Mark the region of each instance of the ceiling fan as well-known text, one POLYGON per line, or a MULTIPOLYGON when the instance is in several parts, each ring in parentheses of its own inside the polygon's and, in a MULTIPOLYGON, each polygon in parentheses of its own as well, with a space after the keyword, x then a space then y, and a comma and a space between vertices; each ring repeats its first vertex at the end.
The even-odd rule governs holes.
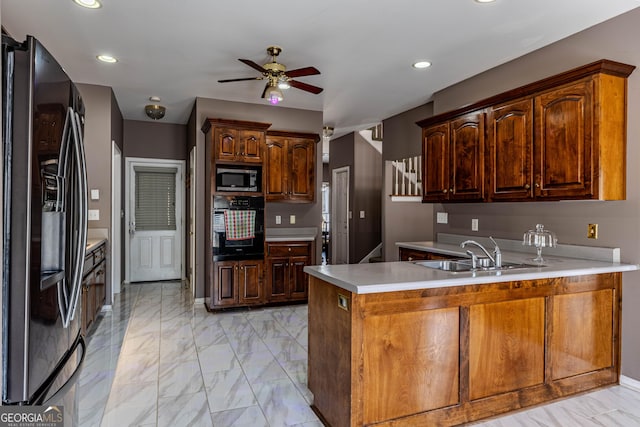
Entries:
POLYGON ((283 96, 282 91, 292 87, 306 91, 315 94, 319 94, 324 90, 322 88, 295 80, 292 78, 321 74, 315 67, 307 67, 286 71, 285 65, 277 62, 276 58, 281 53, 282 48, 278 46, 269 46, 267 49, 268 54, 272 57, 272 61, 261 66, 252 60, 242 59, 238 60, 260 72, 262 75, 258 77, 228 79, 218 80, 219 83, 268 79, 260 98, 265 98, 272 104, 276 104, 283 100, 283 96))

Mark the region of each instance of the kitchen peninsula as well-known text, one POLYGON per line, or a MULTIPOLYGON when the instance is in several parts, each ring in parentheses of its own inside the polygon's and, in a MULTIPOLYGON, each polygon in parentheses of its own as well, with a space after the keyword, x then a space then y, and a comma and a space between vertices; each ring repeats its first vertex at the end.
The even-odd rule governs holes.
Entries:
MULTIPOLYGON (((553 256, 546 259, 543 267, 532 265, 517 269, 452 272, 426 267, 418 262, 395 262, 304 267, 309 276, 309 360, 308 385, 314 396, 313 409, 332 427, 374 425, 378 426, 457 425, 618 382, 620 367, 620 317, 622 272, 636 270, 638 266, 616 262, 614 249, 612 260, 601 261, 553 256)), ((420 242, 404 246, 449 255, 464 255, 464 251, 451 245, 420 242)), ((503 250, 505 262, 521 263, 531 256, 503 250)))

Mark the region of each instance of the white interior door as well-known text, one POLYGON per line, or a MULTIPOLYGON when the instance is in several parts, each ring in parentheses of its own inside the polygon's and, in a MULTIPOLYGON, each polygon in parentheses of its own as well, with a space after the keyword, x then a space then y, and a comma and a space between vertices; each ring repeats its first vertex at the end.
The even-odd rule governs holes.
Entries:
POLYGON ((189 281, 194 299, 195 297, 195 273, 196 265, 195 261, 196 257, 195 250, 195 219, 197 191, 196 190, 196 167, 197 161, 195 145, 190 152, 190 171, 189 169, 190 177, 189 181, 190 183, 190 198, 189 221, 189 253, 190 257, 189 264, 189 281))
POLYGON ((130 282, 183 279, 183 259, 182 208, 184 200, 183 195, 183 162, 150 160, 129 162, 128 174, 130 178, 128 189, 129 196, 128 223, 129 236, 128 269, 130 282))
POLYGON ((350 171, 348 166, 332 170, 331 213, 331 264, 349 264, 349 189, 350 171))
POLYGON ((122 175, 122 153, 114 141, 112 141, 112 187, 111 191, 112 203, 112 212, 111 216, 112 220, 112 233, 110 241, 111 247, 111 272, 112 294, 116 294, 121 292, 121 265, 122 243, 121 239, 122 223, 122 199, 121 195, 122 175))

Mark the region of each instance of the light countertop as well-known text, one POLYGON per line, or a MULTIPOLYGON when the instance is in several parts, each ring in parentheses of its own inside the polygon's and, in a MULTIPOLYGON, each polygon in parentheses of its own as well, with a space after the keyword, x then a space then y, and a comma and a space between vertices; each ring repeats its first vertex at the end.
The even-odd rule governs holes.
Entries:
MULTIPOLYGON (((418 265, 411 261, 358 264, 314 266, 305 266, 304 271, 312 276, 354 293, 361 294, 413 290, 513 281, 542 279, 640 270, 640 265, 608 261, 601 261, 563 257, 552 255, 546 256, 543 250, 544 266, 510 270, 449 272, 418 265)), ((399 246, 422 250, 433 249, 433 252, 466 257, 463 249, 456 245, 431 242, 415 242, 411 247, 404 243, 399 246)), ((503 262, 509 262, 533 264, 532 254, 503 251, 503 262)))
POLYGON ((88 237, 86 246, 85 253, 88 253, 92 251, 98 247, 104 242, 106 242, 106 239, 102 238, 89 238, 88 237))
POLYGON ((313 241, 316 239, 318 231, 317 227, 302 227, 298 228, 266 228, 265 241, 270 242, 297 241, 313 241))

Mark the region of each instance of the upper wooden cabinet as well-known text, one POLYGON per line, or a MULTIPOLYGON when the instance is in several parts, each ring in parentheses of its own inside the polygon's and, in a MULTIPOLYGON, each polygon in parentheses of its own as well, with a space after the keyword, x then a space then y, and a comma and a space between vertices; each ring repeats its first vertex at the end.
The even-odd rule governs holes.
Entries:
POLYGON ((417 123, 423 130, 423 174, 424 192, 423 201, 453 201, 462 199, 456 196, 462 192, 465 200, 512 201, 578 199, 624 200, 626 196, 626 126, 627 78, 636 67, 607 60, 601 60, 492 97, 460 109, 426 119, 417 123), (479 156, 485 158, 484 187, 488 190, 478 195, 473 166, 483 164, 481 159, 473 159, 473 126, 482 134, 482 124, 469 124, 469 116, 477 115, 484 111, 486 119, 486 151, 479 156), (459 145, 454 140, 457 126, 462 131, 459 145), (450 172, 444 171, 448 164, 450 172), (447 134, 451 142, 446 142, 447 134))
POLYGON ((315 193, 316 158, 315 151, 319 138, 318 134, 275 131, 268 131, 266 140, 264 193, 267 201, 294 202, 306 203, 314 201, 315 193))
MULTIPOLYGON (((546 92, 535 97, 535 139, 534 143, 535 177, 535 197, 572 198, 590 198, 597 194, 596 184, 599 158, 610 154, 606 152, 598 152, 599 137, 594 132, 594 114, 597 107, 593 102, 596 95, 595 79, 587 79, 577 83, 546 92)), ((611 148, 617 152, 622 165, 625 152, 619 149, 625 146, 620 144, 613 138, 611 148)), ((624 180, 621 195, 624 199, 624 180)))
POLYGON ((265 130, 271 125, 264 123, 217 119, 209 119, 205 121, 202 130, 206 135, 207 141, 211 146, 211 163, 253 163, 262 164, 264 156, 265 130))
POLYGON ((423 129, 423 148, 424 170, 423 183, 424 187, 423 201, 440 201, 455 200, 460 201, 481 200, 484 195, 484 156, 485 126, 484 111, 467 114, 458 118, 423 129))
POLYGON ((533 100, 528 98, 509 102, 490 108, 488 114, 488 155, 486 173, 488 196, 490 200, 511 200, 532 198, 533 192, 533 100))

